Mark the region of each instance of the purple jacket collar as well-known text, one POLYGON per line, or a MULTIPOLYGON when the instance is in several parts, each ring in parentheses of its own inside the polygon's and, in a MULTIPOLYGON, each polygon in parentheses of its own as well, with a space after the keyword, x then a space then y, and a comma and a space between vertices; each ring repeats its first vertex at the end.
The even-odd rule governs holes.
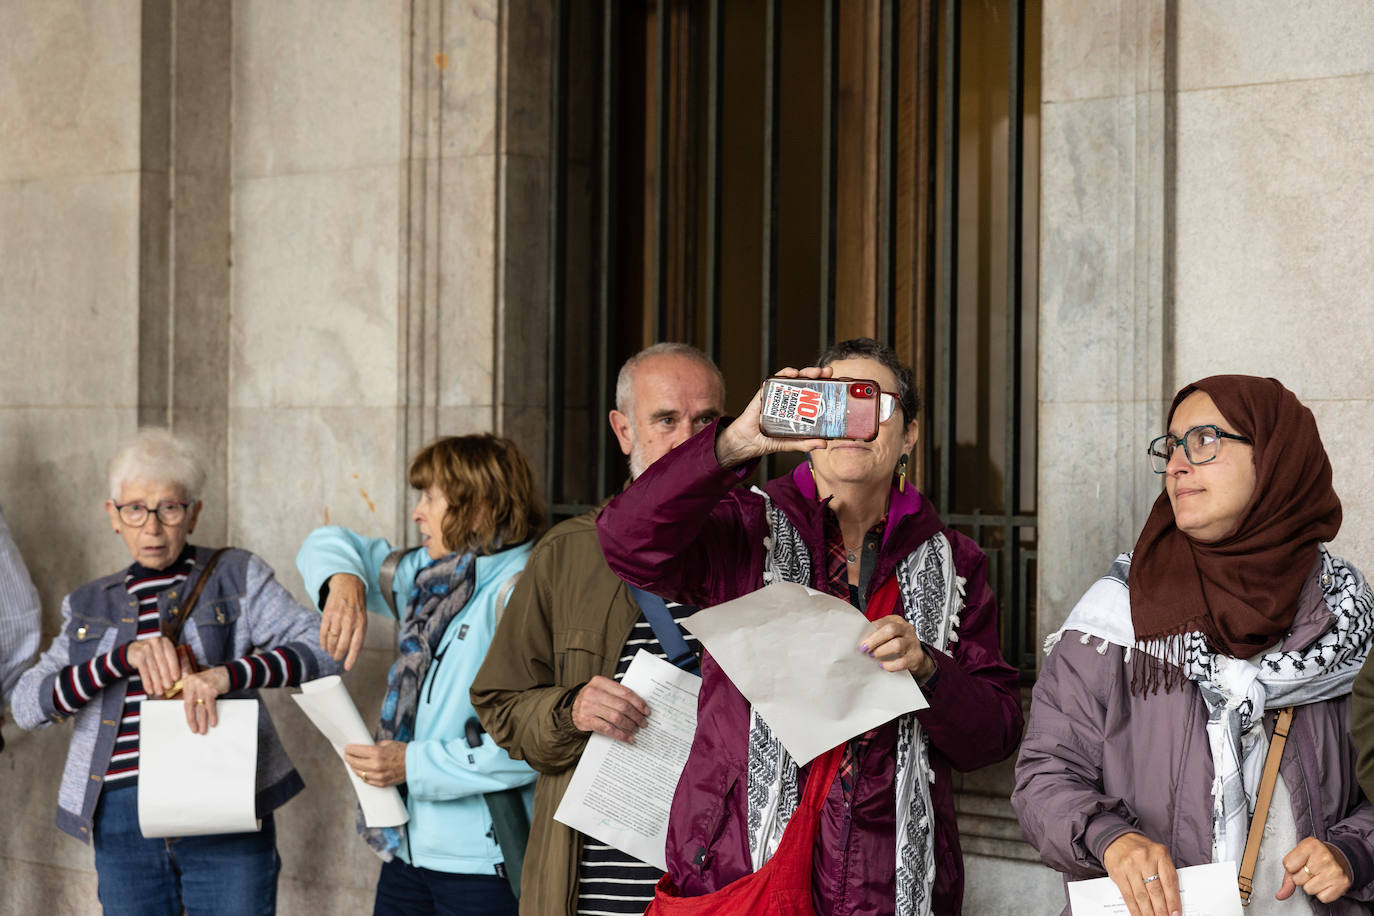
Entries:
MULTIPOLYGON (((898 562, 943 528, 943 524, 931 503, 912 485, 900 492, 895 485, 891 488, 887 521, 877 564, 870 580, 869 595, 886 580, 898 562)), ((763 487, 768 495, 799 528, 812 557, 821 556, 824 546, 824 511, 831 497, 821 500, 808 462, 803 462, 792 473, 767 482, 763 487)), ((813 575, 823 575, 823 569, 818 565, 813 575)))

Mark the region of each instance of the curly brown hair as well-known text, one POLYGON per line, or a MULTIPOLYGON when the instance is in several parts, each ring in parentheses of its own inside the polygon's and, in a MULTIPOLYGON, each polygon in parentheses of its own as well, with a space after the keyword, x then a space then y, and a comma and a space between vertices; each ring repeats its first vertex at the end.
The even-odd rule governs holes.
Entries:
POLYGON ((542 530, 544 523, 543 504, 529 463, 519 446, 509 439, 485 433, 441 438, 422 448, 412 460, 408 473, 408 485, 420 491, 437 485, 449 505, 441 525, 444 544, 449 550, 471 550, 484 555, 531 540, 542 530))

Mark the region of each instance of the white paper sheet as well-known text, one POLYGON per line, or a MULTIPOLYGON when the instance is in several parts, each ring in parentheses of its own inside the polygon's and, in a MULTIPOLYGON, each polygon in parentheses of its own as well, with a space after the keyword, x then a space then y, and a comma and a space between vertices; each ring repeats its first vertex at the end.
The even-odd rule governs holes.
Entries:
MULTIPOLYGON (((1243 911, 1237 885, 1238 868, 1232 861, 1180 868, 1178 874, 1183 916, 1242 916, 1243 911)), ((1102 878, 1067 883, 1067 890, 1073 916, 1127 916, 1129 911, 1117 886, 1110 878, 1102 878)))
POLYGON ((651 709, 647 725, 635 734, 635 744, 626 744, 593 732, 554 817, 561 822, 661 870, 666 870, 665 851, 668 815, 676 785, 686 761, 695 731, 700 678, 640 649, 620 682, 643 698, 651 709))
MULTIPOLYGON (((343 763, 345 746, 349 744, 373 745, 374 741, 340 677, 335 674, 301 684, 301 693, 292 695, 294 700, 331 744, 343 763)), ((363 782, 345 761, 344 767, 354 788, 367 826, 372 827, 390 827, 405 824, 408 820, 408 812, 397 788, 372 786, 363 782)))
POLYGON ((682 623, 699 638, 741 693, 751 702, 799 766, 825 751, 905 713, 929 706, 914 679, 906 672, 888 672, 857 648, 871 623, 848 602, 794 583, 775 583, 745 596, 689 616, 682 623))
POLYGON ((202 736, 191 731, 186 721, 184 701, 143 701, 140 707, 139 774, 138 808, 141 833, 147 838, 188 836, 258 831, 261 824, 255 815, 258 703, 255 699, 217 700, 218 725, 202 736))

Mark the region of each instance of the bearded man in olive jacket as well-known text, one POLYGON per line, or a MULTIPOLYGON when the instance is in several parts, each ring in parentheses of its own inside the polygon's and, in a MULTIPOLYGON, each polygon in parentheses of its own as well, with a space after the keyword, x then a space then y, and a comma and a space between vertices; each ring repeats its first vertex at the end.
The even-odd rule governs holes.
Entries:
MULTIPOLYGON (((539 773, 520 900, 523 916, 547 916, 605 907, 642 912, 653 896, 653 886, 662 872, 587 838, 553 818, 591 731, 625 742, 644 724, 647 704, 618 681, 638 648, 666 656, 630 591, 606 564, 595 532, 598 509, 555 526, 537 544, 507 606, 486 659, 472 685, 471 698, 484 728, 513 758, 525 760, 539 773)), ((724 381, 718 369, 702 352, 684 344, 662 343, 640 352, 622 367, 609 420, 634 476, 712 422, 723 413, 724 381)), ((669 609, 678 621, 696 609, 669 604, 669 609)), ((697 649, 693 636, 682 634, 690 647, 697 649)))

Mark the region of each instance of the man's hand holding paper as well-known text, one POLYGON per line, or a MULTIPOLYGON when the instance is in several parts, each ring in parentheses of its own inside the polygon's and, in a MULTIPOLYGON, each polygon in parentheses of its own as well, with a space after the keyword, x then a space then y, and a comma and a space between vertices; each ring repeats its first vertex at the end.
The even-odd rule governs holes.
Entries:
MULTIPOLYGON (((822 752, 898 716, 928 706, 915 680, 905 672, 914 648, 896 632, 873 645, 878 660, 901 664, 902 672, 887 671, 858 649, 869 635, 879 633, 893 618, 885 618, 876 629, 853 607, 841 600, 794 583, 776 583, 734 600, 700 612, 684 621, 746 698, 754 705, 799 766, 806 763, 822 752)), ((916 641, 914 649, 930 662, 916 641)))

